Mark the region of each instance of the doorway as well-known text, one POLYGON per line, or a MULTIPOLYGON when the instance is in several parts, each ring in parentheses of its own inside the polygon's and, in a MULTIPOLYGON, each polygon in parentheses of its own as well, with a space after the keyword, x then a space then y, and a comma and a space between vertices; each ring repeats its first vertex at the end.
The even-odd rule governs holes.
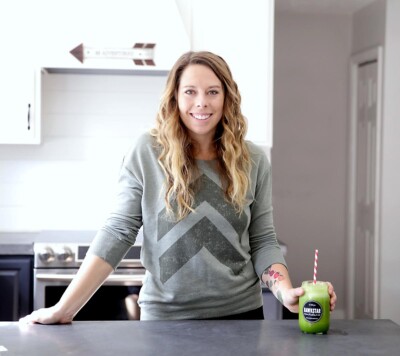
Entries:
POLYGON ((350 130, 349 191, 348 257, 347 290, 348 318, 378 318, 379 314, 378 306, 379 288, 380 246, 379 242, 380 222, 380 188, 381 144, 381 108, 382 86, 382 48, 378 47, 356 55, 351 58, 351 97, 350 130))

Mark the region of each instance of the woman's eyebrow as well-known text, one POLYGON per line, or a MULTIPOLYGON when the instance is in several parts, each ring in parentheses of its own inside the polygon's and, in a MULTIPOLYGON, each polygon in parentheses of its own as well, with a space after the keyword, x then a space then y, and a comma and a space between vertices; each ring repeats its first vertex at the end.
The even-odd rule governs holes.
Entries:
MULTIPOLYGON (((182 88, 196 88, 196 86, 192 85, 186 85, 182 86, 182 88)), ((208 87, 208 89, 213 88, 219 88, 220 90, 221 86, 219 85, 212 85, 208 87)))

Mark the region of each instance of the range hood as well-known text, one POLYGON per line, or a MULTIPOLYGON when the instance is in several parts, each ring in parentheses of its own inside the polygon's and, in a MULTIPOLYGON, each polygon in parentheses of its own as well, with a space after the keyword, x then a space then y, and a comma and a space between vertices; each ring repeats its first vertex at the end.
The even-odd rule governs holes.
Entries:
POLYGON ((116 0, 112 2, 99 1, 92 3, 91 7, 80 1, 70 1, 71 9, 67 10, 77 14, 74 19, 77 25, 67 35, 59 36, 60 40, 54 41, 46 51, 46 57, 44 63, 41 59, 40 67, 48 73, 65 73, 157 75, 165 75, 170 69, 180 55, 190 49, 189 37, 175 0, 148 0, 144 1, 130 0, 116 0))

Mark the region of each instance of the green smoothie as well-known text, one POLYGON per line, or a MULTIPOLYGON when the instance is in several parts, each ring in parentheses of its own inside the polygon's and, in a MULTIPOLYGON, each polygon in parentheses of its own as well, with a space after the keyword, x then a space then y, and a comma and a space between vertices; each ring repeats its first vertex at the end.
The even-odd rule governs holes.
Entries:
POLYGON ((317 281, 315 285, 312 281, 304 281, 302 284, 305 294, 299 298, 299 327, 302 332, 312 334, 327 333, 330 323, 330 297, 328 291, 328 286, 325 282, 317 281))

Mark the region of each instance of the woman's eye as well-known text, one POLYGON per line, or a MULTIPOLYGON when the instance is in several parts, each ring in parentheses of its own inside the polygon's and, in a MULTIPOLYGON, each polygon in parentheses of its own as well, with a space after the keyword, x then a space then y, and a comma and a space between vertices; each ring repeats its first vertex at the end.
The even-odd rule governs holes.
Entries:
POLYGON ((212 90, 208 93, 211 95, 217 95, 218 93, 218 91, 216 90, 212 90))
POLYGON ((194 91, 190 89, 188 90, 186 90, 185 93, 186 94, 190 95, 194 93, 194 91))

